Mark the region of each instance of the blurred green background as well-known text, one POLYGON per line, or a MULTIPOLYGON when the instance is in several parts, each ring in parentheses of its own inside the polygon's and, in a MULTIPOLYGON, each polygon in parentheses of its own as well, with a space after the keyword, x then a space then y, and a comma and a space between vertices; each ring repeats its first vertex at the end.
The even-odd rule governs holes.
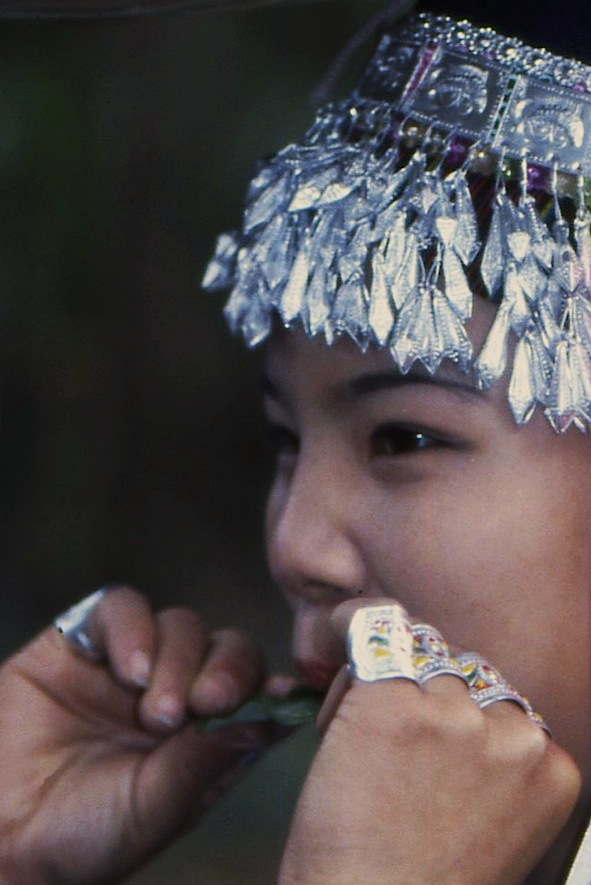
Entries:
MULTIPOLYGON (((0 345, 1 423, 0 654, 7 655, 58 612, 100 584, 113 580, 130 582, 145 590, 156 603, 192 603, 214 624, 239 624, 256 633, 275 667, 288 664, 289 616, 265 573, 261 525, 268 470, 257 396, 258 359, 229 338, 220 314, 221 298, 200 293, 199 282, 217 233, 239 223, 244 190, 257 158, 302 135, 313 116, 308 97, 334 55, 380 3, 326 2, 113 22, 0 22, 0 345)), ((272 884, 293 800, 314 740, 308 732, 270 756, 196 831, 133 879, 134 883, 272 884)))

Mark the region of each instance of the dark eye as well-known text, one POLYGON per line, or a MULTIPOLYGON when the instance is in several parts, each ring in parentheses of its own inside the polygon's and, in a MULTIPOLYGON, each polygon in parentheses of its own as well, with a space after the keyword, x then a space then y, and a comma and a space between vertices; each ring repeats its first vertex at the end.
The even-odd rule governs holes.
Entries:
POLYGON ((375 457, 392 457, 411 453, 444 445, 442 441, 422 431, 404 427, 399 425, 381 425, 371 434, 370 443, 371 455, 375 457))
POLYGON ((296 457, 299 451, 299 440, 296 434, 284 426, 273 424, 267 426, 266 439, 267 449, 273 454, 278 461, 282 461, 290 460, 296 457))

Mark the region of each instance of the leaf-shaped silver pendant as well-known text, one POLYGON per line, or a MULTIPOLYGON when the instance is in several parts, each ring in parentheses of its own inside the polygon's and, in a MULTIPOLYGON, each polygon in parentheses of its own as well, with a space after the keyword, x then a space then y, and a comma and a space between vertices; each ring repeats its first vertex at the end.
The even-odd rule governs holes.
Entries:
POLYGON ((531 311, 516 264, 512 262, 507 269, 505 277, 504 294, 504 301, 510 308, 511 327, 516 334, 520 336, 529 323, 531 316, 531 311))
POLYGON ((278 168, 277 174, 247 207, 244 216, 244 233, 249 234, 259 226, 266 223, 276 214, 284 210, 289 196, 291 172, 283 168, 278 168))
POLYGON ((533 414, 537 402, 534 375, 532 368, 532 354, 527 334, 517 342, 514 355, 512 371, 508 394, 510 406, 516 421, 520 425, 528 422, 533 414))
POLYGON ((392 283, 400 269, 405 254, 406 246, 406 210, 402 209, 398 209, 393 219, 390 227, 386 233, 381 247, 384 257, 384 271, 388 280, 392 283))
POLYGON ((459 256, 464 266, 468 266, 475 259, 480 247, 477 219, 467 179, 464 170, 457 170, 453 175, 453 193, 455 197, 455 213, 457 221, 456 235, 453 243, 454 249, 459 256))
POLYGON ((484 344, 475 363, 474 368, 478 386, 484 389, 488 388, 503 375, 506 368, 510 327, 510 306, 505 302, 501 302, 484 344))
POLYGON ((370 293, 369 324, 379 345, 385 345, 390 337, 395 317, 393 307, 390 298, 389 289, 384 268, 384 259, 380 251, 375 251, 372 260, 372 283, 370 293))
POLYGON ((331 310, 329 321, 333 334, 337 335, 345 332, 361 346, 366 346, 368 335, 368 293, 361 275, 356 275, 338 288, 331 310))
POLYGON ((491 221, 483 253, 481 264, 481 276, 490 297, 495 298, 502 280, 505 262, 501 226, 501 212, 497 196, 493 210, 491 221))
POLYGON ((309 335, 314 336, 324 331, 326 323, 330 315, 330 306, 334 292, 335 280, 320 262, 314 267, 305 293, 302 311, 302 320, 306 331, 309 335))
POLYGON ((249 347, 255 347, 268 337, 270 333, 272 325, 271 312, 265 302, 254 292, 249 299, 249 304, 248 309, 241 321, 240 326, 245 341, 249 347))
POLYGON ((577 215, 574 222, 574 233, 578 256, 583 270, 583 276, 587 290, 591 290, 591 216, 588 211, 580 211, 577 215))
POLYGON ((309 243, 305 242, 298 253, 293 265, 286 285, 279 298, 278 309, 284 323, 289 324, 301 313, 310 270, 310 260, 309 243))
POLYGON ((219 236, 216 243, 214 254, 207 266, 201 284, 204 289, 211 291, 223 290, 229 288, 234 282, 236 259, 238 248, 238 236, 236 232, 224 233, 219 236))
POLYGON ((529 195, 522 199, 520 206, 524 219, 526 228, 530 235, 533 253, 543 268, 547 271, 551 270, 554 251, 554 242, 549 232, 548 228, 539 215, 534 198, 529 195))
POLYGON ((466 320, 471 316, 472 312, 473 296, 460 260, 457 258, 452 249, 446 249, 443 256, 442 267, 445 284, 445 291, 448 298, 462 319, 466 320))
MULTIPOLYGON (((419 244, 416 235, 412 229, 407 234, 403 259, 397 272, 392 279, 391 292, 394 303, 397 309, 401 309, 409 296, 415 291, 420 280, 422 266, 419 253, 419 244)), ((386 264, 386 272, 389 277, 389 268, 386 264)))
POLYGON ((432 308, 438 333, 442 358, 451 360, 460 366, 464 371, 468 370, 470 361, 472 357, 472 345, 460 317, 446 295, 435 288, 432 292, 432 308))
POLYGON ((558 344, 555 352, 554 369, 549 396, 548 405, 545 412, 555 430, 559 432, 564 432, 569 428, 577 416, 577 410, 573 395, 573 379, 569 356, 570 343, 567 338, 563 338, 558 344))

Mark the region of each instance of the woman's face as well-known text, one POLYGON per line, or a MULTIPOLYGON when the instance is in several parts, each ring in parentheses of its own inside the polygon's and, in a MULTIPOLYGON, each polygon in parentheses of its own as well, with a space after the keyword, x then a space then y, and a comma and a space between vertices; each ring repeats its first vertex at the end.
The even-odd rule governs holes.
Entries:
MULTIPOLYGON (((450 365, 431 378, 423 369, 401 377, 387 351, 373 349, 364 354, 345 339, 330 347, 295 330, 275 335, 267 355, 265 404, 277 453, 277 470, 268 501, 267 540, 271 571, 295 612, 294 656, 307 682, 325 687, 345 658, 327 623, 333 607, 348 597, 388 596, 400 601, 412 616, 438 627, 450 643, 485 655, 542 713, 560 744, 573 755, 591 780, 590 598, 591 576, 591 439, 575 429, 557 436, 541 412, 526 427, 517 427, 509 410, 503 381, 484 393, 475 389, 469 377, 450 365)), ((481 302, 470 331, 477 347, 491 321, 492 306, 481 302)))

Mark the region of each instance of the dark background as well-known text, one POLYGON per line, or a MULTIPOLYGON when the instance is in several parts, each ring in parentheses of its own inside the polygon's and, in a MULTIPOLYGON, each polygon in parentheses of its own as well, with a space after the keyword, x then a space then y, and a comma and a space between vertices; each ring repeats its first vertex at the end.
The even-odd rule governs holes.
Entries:
MULTIPOLYGON (((115 22, 0 22, 0 480, 2 617, 0 621, 0 654, 7 655, 68 605, 106 581, 129 581, 146 591, 155 604, 193 603, 213 625, 239 624, 255 633, 276 665, 288 662, 289 616, 265 572, 262 538, 263 504, 270 468, 258 409, 258 358, 230 338, 221 316, 222 297, 202 293, 198 284, 218 232, 239 224, 245 187, 258 157, 300 137, 313 118, 308 96, 337 52, 378 4, 326 2, 234 12, 193 13, 115 22)), ((199 829, 132 881, 143 885, 197 883, 204 885, 272 885, 298 778, 306 764, 306 734, 262 764, 231 801, 222 805, 199 829)))
MULTIPOLYGON (((303 5, 101 22, 0 22, 0 373, 1 395, 0 480, 2 618, 0 624, 0 654, 6 655, 65 607, 106 581, 127 581, 145 590, 156 604, 193 603, 212 624, 240 624, 255 633, 277 667, 288 662, 289 615, 266 576, 262 544, 262 511, 270 467, 264 448, 257 392, 258 358, 230 339, 221 317, 222 298, 200 292, 199 282, 217 233, 239 223, 244 189, 258 157, 300 137, 313 118, 309 96, 338 50, 382 4, 373 0, 327 0, 303 5)), ((204 885, 271 885, 294 795, 309 755, 312 738, 305 734, 273 756, 196 832, 135 879, 136 885, 200 883, 204 885)), ((437 3, 438 9, 501 24, 503 29, 584 56, 591 27, 591 4, 480 4, 437 3)))
POLYGON ((156 602, 194 602, 214 621, 241 621, 268 637, 270 631, 284 631, 285 614, 268 585, 262 560, 261 515, 268 474, 257 403, 257 360, 229 337, 220 314, 222 298, 200 292, 199 282, 217 232, 239 224, 244 189, 258 157, 301 135, 313 116, 307 97, 333 56, 363 20, 371 4, 328 2, 240 12, 196 14, 114 22, 52 23, 0 21, 0 272, 2 420, 1 481, 3 614, 0 645, 7 652, 74 599, 106 581, 128 581, 144 589, 156 602))

